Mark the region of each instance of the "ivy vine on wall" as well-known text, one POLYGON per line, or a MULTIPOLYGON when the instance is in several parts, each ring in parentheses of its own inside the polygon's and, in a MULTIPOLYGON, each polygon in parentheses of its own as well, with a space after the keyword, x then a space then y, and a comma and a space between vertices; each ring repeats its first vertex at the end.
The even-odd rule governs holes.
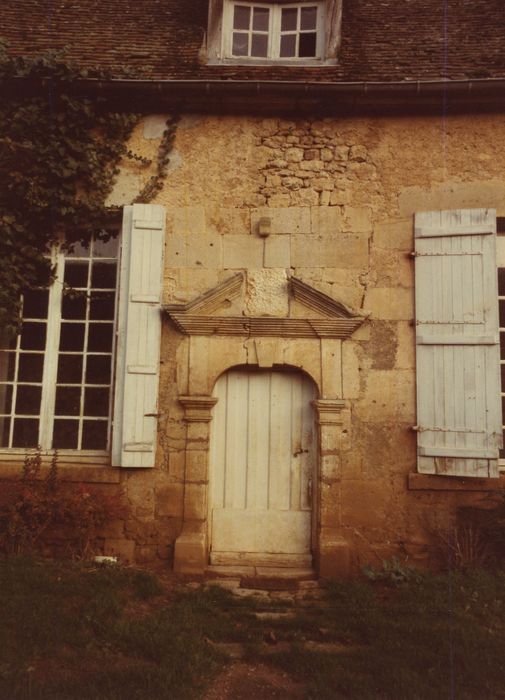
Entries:
MULTIPOLYGON (((92 75, 54 55, 31 58, 11 58, 0 44, 0 79, 17 79, 44 80, 44 90, 39 94, 15 94, 0 101, 0 242, 0 330, 13 333, 18 327, 20 297, 24 290, 39 286, 46 286, 51 282, 52 270, 46 254, 52 244, 64 238, 68 244, 89 239, 90 235, 107 236, 103 229, 106 210, 105 202, 112 189, 122 158, 135 157, 127 148, 128 137, 140 118, 139 114, 111 109, 105 98, 88 98, 76 95, 72 87, 80 79, 105 75, 92 75)), ((177 121, 171 118, 160 144, 155 173, 134 201, 148 202, 160 191, 166 174, 177 121)), ((140 159, 145 167, 152 162, 140 159)))

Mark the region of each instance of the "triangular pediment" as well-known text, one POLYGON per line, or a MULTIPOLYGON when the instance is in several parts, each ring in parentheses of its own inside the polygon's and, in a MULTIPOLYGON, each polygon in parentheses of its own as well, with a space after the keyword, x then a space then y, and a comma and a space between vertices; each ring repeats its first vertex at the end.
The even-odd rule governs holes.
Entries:
POLYGON ((347 338, 362 324, 366 317, 359 314, 340 302, 295 277, 288 278, 289 292, 295 300, 309 310, 318 314, 318 319, 310 316, 293 318, 289 317, 255 316, 242 315, 238 316, 219 316, 214 314, 219 308, 239 297, 243 290, 244 274, 238 273, 207 292, 184 304, 171 304, 164 306, 163 310, 181 332, 190 335, 220 335, 271 336, 301 338, 306 337, 318 337, 347 338))

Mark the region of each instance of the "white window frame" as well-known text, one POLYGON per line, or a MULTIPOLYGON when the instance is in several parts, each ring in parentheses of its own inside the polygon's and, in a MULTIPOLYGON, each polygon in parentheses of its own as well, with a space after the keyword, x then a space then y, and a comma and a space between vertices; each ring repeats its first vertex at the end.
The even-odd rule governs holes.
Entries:
MULTIPOLYGON (((115 311, 113 323, 113 339, 111 357, 111 378, 108 416, 97 420, 107 421, 107 449, 100 450, 80 449, 57 449, 51 447, 55 416, 56 389, 60 335, 62 318, 62 308, 64 284, 63 277, 67 255, 61 245, 53 247, 50 258, 56 274, 52 283, 48 288, 48 306, 43 371, 41 386, 41 398, 39 432, 40 453, 44 456, 51 456, 56 452, 61 458, 70 457, 76 462, 109 463, 110 459, 113 421, 113 409, 116 362, 116 344, 119 297, 119 282, 122 242, 120 234, 118 234, 117 266, 115 294, 115 311)), ((36 448, 0 447, 0 461, 10 461, 17 456, 22 456, 36 448)), ((16 385, 24 382, 16 381, 16 385)))
POLYGON ((223 19, 221 54, 226 62, 237 64, 269 65, 273 63, 277 65, 320 65, 325 59, 325 26, 326 10, 325 3, 321 0, 277 4, 258 1, 225 0, 223 19), (268 48, 268 54, 266 58, 239 56, 234 56, 232 52, 233 40, 233 27, 234 9, 236 5, 251 7, 261 7, 270 9, 268 48), (316 57, 280 57, 281 29, 281 17, 282 9, 317 6, 316 41, 316 57))

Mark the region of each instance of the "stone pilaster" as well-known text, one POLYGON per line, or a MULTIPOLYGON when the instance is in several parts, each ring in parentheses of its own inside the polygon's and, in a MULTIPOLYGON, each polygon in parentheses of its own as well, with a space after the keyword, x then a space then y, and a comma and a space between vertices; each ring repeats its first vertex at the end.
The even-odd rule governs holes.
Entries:
POLYGON ((346 401, 339 399, 326 399, 313 400, 319 434, 319 479, 317 516, 318 520, 318 549, 317 553, 319 576, 327 578, 339 578, 346 577, 349 573, 350 559, 350 550, 349 545, 341 535, 340 471, 340 459, 343 418, 342 414, 346 407, 346 401))
POLYGON ((182 532, 175 544, 174 561, 174 571, 182 573, 201 573, 206 567, 208 555, 207 530, 208 506, 208 466, 210 435, 210 422, 212 418, 212 409, 218 399, 211 396, 182 396, 178 399, 184 408, 187 427, 185 462, 185 477, 183 527, 182 532))

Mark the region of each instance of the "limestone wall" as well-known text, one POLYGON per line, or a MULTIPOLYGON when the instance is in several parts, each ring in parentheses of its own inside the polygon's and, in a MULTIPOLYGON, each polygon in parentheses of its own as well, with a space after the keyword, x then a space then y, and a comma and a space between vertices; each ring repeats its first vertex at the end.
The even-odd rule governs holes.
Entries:
MULTIPOLYGON (((496 208, 505 215, 505 133, 503 116, 293 120, 207 116, 184 116, 179 125, 168 180, 156 201, 168 211, 164 294, 166 303, 189 301, 240 270, 246 273, 245 313, 282 316, 288 314, 287 277, 292 274, 369 317, 364 327, 343 344, 342 394, 347 406, 342 436, 339 473, 326 485, 335 507, 326 516, 350 544, 354 568, 397 553, 426 563, 433 519, 445 522, 455 505, 483 496, 452 480, 433 482, 407 480, 415 471, 415 383, 413 269, 413 217, 414 211, 479 206, 496 208), (271 218, 271 233, 266 239, 257 235, 260 218, 271 218)), ((135 556, 139 562, 171 557, 174 540, 180 532, 183 512, 186 426, 177 396, 187 392, 190 341, 165 323, 162 342, 158 469, 121 473, 122 487, 131 508, 131 518, 105 541, 109 552, 136 544, 135 556)), ((142 155, 154 155, 163 129, 164 116, 148 117, 133 135, 131 149, 142 155)), ((151 172, 136 163, 125 163, 112 200, 127 204, 151 172)), ((233 305, 222 313, 237 312, 233 305)))

